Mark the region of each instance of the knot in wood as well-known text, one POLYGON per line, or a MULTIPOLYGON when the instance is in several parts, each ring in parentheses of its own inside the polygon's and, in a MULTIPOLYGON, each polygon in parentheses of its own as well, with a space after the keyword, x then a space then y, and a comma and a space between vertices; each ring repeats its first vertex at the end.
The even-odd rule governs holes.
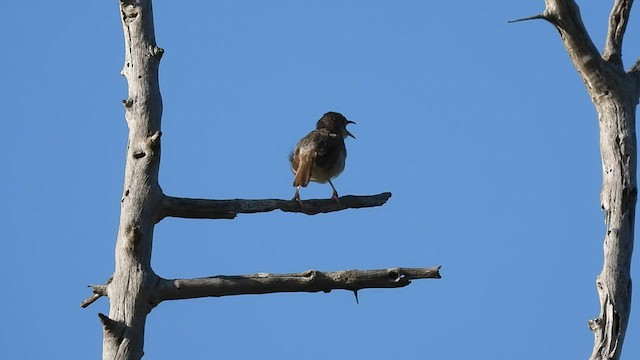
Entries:
POLYGON ((305 277, 309 279, 307 280, 311 282, 317 279, 318 275, 318 271, 313 269, 306 271, 304 274, 305 277))
POLYGON ((158 150, 160 145, 160 140, 162 133, 161 131, 156 131, 156 132, 147 138, 147 146, 154 152, 158 150))
POLYGON ((122 9, 123 19, 128 20, 132 20, 138 17, 139 13, 139 9, 137 6, 133 5, 125 5, 127 6, 122 6, 122 9))
POLYGON ((396 282, 400 282, 404 277, 399 268, 392 268, 388 270, 388 271, 390 278, 391 278, 396 282))
POLYGON ((146 155, 146 153, 144 151, 140 150, 136 151, 132 155, 134 159, 140 159, 145 157, 146 155))
POLYGON ((125 230, 126 232, 126 237, 128 238, 130 245, 134 245, 138 242, 139 242, 142 237, 142 232, 140 226, 136 224, 128 224, 125 230))
POLYGON ((159 59, 160 58, 162 57, 164 53, 164 49, 161 48, 157 46, 152 46, 150 50, 150 55, 159 59))

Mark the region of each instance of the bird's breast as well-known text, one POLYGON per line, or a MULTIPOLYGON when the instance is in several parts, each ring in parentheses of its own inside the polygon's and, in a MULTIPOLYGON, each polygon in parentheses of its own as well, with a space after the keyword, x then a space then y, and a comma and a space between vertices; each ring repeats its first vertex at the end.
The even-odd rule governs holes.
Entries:
POLYGON ((336 159, 329 164, 330 165, 325 167, 314 164, 312 169, 311 176, 311 180, 315 182, 321 183, 325 183, 329 180, 335 178, 342 173, 345 167, 346 153, 346 149, 338 153, 335 158, 336 159))

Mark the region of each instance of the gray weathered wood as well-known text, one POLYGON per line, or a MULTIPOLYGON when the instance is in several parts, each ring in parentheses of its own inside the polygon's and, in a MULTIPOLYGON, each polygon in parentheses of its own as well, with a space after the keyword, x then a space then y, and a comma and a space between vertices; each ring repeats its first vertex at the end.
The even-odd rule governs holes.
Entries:
POLYGON ((609 24, 604 53, 600 55, 582 22, 578 6, 574 0, 546 0, 545 10, 542 14, 520 20, 544 19, 554 25, 559 32, 566 50, 583 80, 598 114, 600 129, 600 147, 602 162, 603 183, 601 193, 601 207, 605 214, 604 266, 596 281, 601 307, 599 318, 589 321, 589 327, 594 333, 595 339, 591 359, 616 359, 620 358, 629 317, 631 300, 631 286, 630 267, 633 247, 635 211, 637 194, 636 171, 637 156, 635 124, 636 109, 640 95, 640 59, 628 72, 624 69, 621 55, 623 39, 633 0, 615 0, 609 19, 609 24))
POLYGON ((164 197, 161 217, 199 218, 204 219, 233 218, 239 213, 255 213, 279 210, 286 212, 294 212, 312 215, 337 211, 353 208, 375 207, 383 205, 391 196, 390 191, 375 195, 359 196, 347 195, 339 198, 339 203, 332 199, 310 199, 301 201, 276 199, 244 199, 220 200, 181 198, 168 196, 164 197))
POLYGON ((163 197, 158 181, 160 154, 160 122, 162 111, 162 103, 158 81, 158 67, 163 51, 155 45, 152 7, 150 1, 120 1, 121 18, 125 36, 125 61, 122 72, 128 83, 128 96, 124 103, 126 119, 129 131, 120 219, 115 252, 115 270, 106 291, 110 301, 109 316, 99 314, 104 327, 103 344, 103 359, 139 359, 143 356, 144 329, 147 315, 151 308, 146 300, 158 278, 152 270, 150 265, 153 233, 157 210, 163 197))
POLYGON ((333 200, 306 200, 301 204, 287 200, 270 199, 260 200, 214 200, 175 198, 164 195, 158 182, 160 154, 162 102, 158 81, 158 69, 163 50, 156 47, 151 0, 120 0, 120 7, 125 43, 125 62, 122 72, 128 83, 128 97, 123 102, 129 131, 120 219, 115 252, 115 271, 105 285, 92 285, 93 294, 80 304, 85 308, 105 295, 110 301, 109 315, 98 314, 103 327, 103 359, 131 360, 143 357, 144 335, 146 317, 159 301, 182 298, 298 291, 312 291, 314 286, 321 285, 321 290, 348 289, 355 291, 362 288, 374 287, 389 288, 409 285, 409 279, 428 278, 440 278, 437 269, 421 269, 399 268, 371 271, 348 271, 332 273, 314 272, 303 277, 314 280, 303 285, 295 274, 271 275, 259 280, 250 276, 221 276, 204 279, 165 280, 156 275, 151 267, 151 254, 154 225, 166 216, 189 218, 232 219, 239 213, 253 213, 276 210, 313 214, 362 207, 381 206, 390 198, 390 192, 371 196, 347 196, 340 198, 340 205, 333 200))
POLYGON ((186 299, 251 294, 263 294, 279 292, 327 292, 338 289, 357 291, 368 288, 394 288, 408 286, 413 279, 440 278, 439 266, 430 268, 395 268, 375 270, 345 270, 333 272, 322 272, 315 270, 309 270, 301 273, 289 274, 274 274, 264 273, 236 276, 224 276, 224 275, 193 279, 161 279, 158 283, 154 305, 166 300, 186 299))

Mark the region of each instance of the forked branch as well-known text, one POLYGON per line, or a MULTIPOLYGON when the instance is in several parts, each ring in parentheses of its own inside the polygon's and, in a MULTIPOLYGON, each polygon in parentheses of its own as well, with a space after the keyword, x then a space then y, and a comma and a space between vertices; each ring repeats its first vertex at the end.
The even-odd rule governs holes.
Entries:
POLYGON ((93 290, 93 294, 88 298, 83 301, 80 305, 82 308, 86 308, 101 297, 106 296, 108 296, 108 286, 111 282, 112 281, 112 277, 110 277, 105 284, 101 285, 89 285, 92 289, 93 290))
POLYGON ((609 24, 608 31, 603 58, 612 63, 622 67, 622 45, 623 39, 629 19, 630 12, 633 0, 616 0, 609 17, 609 24))
POLYGON ((604 62, 588 33, 581 19, 579 8, 574 0, 545 0, 546 7, 543 13, 538 15, 512 21, 510 23, 536 19, 543 19, 554 25, 560 34, 564 45, 579 73, 580 73, 588 88, 600 86, 606 71, 603 67, 604 62), (590 74, 596 76, 586 76, 590 74))
POLYGON ((105 285, 91 285, 89 286, 93 288, 93 294, 88 298, 83 301, 80 306, 83 308, 85 308, 92 304, 94 302, 101 297, 107 295, 107 290, 106 292, 107 286, 105 285))
POLYGON ((542 17, 554 25, 559 32, 564 46, 584 82, 598 113, 600 129, 600 148, 602 157, 603 183, 601 194, 601 206, 605 214, 604 264, 602 272, 598 276, 596 282, 601 305, 599 318, 589 321, 589 326, 594 333, 594 344, 591 360, 616 360, 620 358, 629 317, 631 300, 631 287, 630 268, 634 237, 634 227, 637 192, 636 177, 637 151, 635 117, 640 89, 640 61, 636 63, 627 74, 622 66, 621 51, 622 43, 633 0, 615 0, 609 19, 609 25, 603 56, 599 54, 582 21, 579 9, 574 0, 545 0, 546 7, 542 17))
POLYGON ((256 294, 264 294, 282 292, 329 292, 336 289, 355 291, 367 288, 397 288, 407 286, 415 279, 440 278, 439 270, 440 266, 430 268, 394 268, 375 270, 347 270, 332 272, 322 272, 314 270, 290 274, 274 274, 264 273, 235 276, 226 276, 222 275, 203 278, 189 279, 160 280, 156 288, 155 305, 166 300, 189 299, 207 297, 216 297, 233 295, 256 294))
POLYGON ((297 212, 312 215, 337 211, 352 208, 376 207, 385 204, 391 196, 390 191, 381 194, 366 196, 344 196, 339 198, 339 203, 332 199, 315 199, 305 200, 300 203, 292 200, 272 199, 263 199, 251 200, 243 199, 221 200, 184 198, 165 196, 162 202, 162 207, 159 220, 165 217, 192 218, 197 219, 231 219, 240 213, 255 213, 279 210, 286 212, 297 212))

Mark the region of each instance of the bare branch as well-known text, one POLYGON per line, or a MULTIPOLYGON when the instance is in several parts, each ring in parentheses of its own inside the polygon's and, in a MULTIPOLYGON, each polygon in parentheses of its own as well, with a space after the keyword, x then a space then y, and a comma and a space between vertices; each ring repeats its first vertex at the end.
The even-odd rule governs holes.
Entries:
POLYGON ((630 73, 634 73, 636 74, 640 72, 640 58, 639 58, 629 71, 630 73))
POLYGON ((584 81, 588 91, 593 96, 594 89, 598 89, 598 92, 604 92, 609 90, 606 85, 608 72, 604 65, 605 63, 598 51, 587 31, 582 21, 579 8, 574 0, 545 0, 546 6, 544 13, 545 18, 554 25, 560 33, 563 44, 576 68, 584 81))
POLYGON ((118 322, 101 313, 98 313, 99 318, 104 328, 105 332, 117 335, 119 336, 123 332, 125 327, 124 324, 118 322))
POLYGON ((628 73, 631 79, 635 79, 633 81, 636 85, 636 99, 640 99, 640 57, 631 68, 628 73))
POLYGON ((347 270, 332 272, 322 272, 315 270, 309 270, 301 273, 287 274, 274 274, 264 273, 235 276, 227 276, 221 275, 204 278, 167 280, 161 279, 156 288, 155 304, 165 300, 170 300, 252 294, 263 294, 283 292, 329 292, 335 289, 354 291, 367 288, 395 288, 407 286, 415 279, 433 278, 437 279, 441 277, 439 273, 440 266, 429 268, 394 268, 375 270, 347 270))
POLYGON ((181 198, 164 196, 160 220, 165 217, 171 217, 205 219, 218 219, 223 218, 230 219, 239 213, 250 213, 269 212, 278 209, 285 212, 294 212, 312 215, 337 211, 352 208, 374 207, 383 205, 391 196, 390 191, 380 194, 368 196, 344 196, 339 198, 339 203, 332 199, 315 199, 305 200, 300 203, 294 200, 268 199, 249 200, 245 199, 221 200, 181 198))
POLYGON ((86 308, 98 299, 103 296, 107 296, 107 285, 90 285, 89 287, 93 288, 93 294, 88 298, 83 301, 80 306, 83 308, 86 308))
POLYGON ((621 67, 622 67, 622 45, 623 39, 626 29, 633 0, 616 0, 609 17, 609 25, 603 57, 606 60, 621 67))
POLYGON ((104 285, 90 285, 87 287, 91 287, 94 293, 88 298, 83 301, 80 306, 83 308, 86 308, 98 299, 103 296, 108 296, 108 285, 113 281, 113 275, 109 277, 109 278, 104 285))
POLYGON ((547 20, 544 14, 539 14, 532 16, 508 21, 508 23, 515 23, 524 21, 535 20, 540 19, 547 20))
POLYGON ((83 301, 80 305, 82 308, 86 308, 87 307, 97 300, 99 298, 103 296, 94 293, 88 298, 83 301))

